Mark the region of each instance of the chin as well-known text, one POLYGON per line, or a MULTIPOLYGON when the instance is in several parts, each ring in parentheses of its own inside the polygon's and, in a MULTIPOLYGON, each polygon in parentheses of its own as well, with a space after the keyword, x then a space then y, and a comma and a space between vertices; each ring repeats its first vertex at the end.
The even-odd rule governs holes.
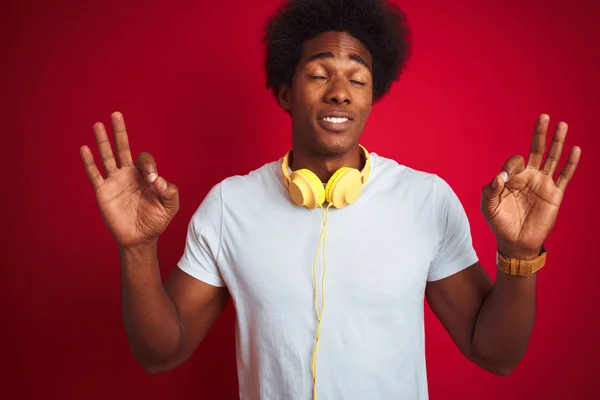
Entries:
POLYGON ((316 146, 319 152, 329 155, 334 155, 341 154, 345 153, 349 151, 355 146, 357 142, 354 136, 347 135, 341 134, 336 134, 339 136, 333 136, 330 132, 326 135, 317 135, 316 146))
POLYGON ((356 132, 356 129, 350 129, 339 132, 334 132, 323 128, 317 123, 313 121, 313 123, 299 127, 293 129, 299 141, 303 143, 303 147, 307 149, 311 149, 316 153, 323 156, 336 156, 347 152, 357 145, 360 134, 356 132))

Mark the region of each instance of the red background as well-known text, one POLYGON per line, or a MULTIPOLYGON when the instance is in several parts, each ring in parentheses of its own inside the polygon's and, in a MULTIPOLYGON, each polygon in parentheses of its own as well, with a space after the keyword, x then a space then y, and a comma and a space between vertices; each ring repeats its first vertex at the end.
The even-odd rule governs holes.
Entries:
MULTIPOLYGON (((139 4, 113 2, 5 2, 0 13, 2 142, 0 227, 2 368, 0 394, 3 399, 130 399, 233 399, 237 397, 233 307, 229 306, 190 361, 174 371, 156 376, 146 375, 130 354, 121 322, 119 262, 115 244, 104 227, 79 158, 80 145, 93 145, 92 123, 100 120, 108 124, 111 111, 122 111, 128 125, 134 158, 142 150, 154 153, 161 173, 181 189, 181 210, 160 241, 159 256, 163 274, 169 274, 182 253, 188 220, 211 186, 231 174, 243 174, 279 157, 290 146, 290 122, 264 87, 260 39, 263 22, 280 1, 230 1, 226 2, 156 1, 139 4)), ((427 311, 427 352, 431 399, 559 399, 590 398, 598 389, 593 377, 600 372, 597 251, 598 247, 597 172, 600 48, 600 13, 595 1, 530 2, 504 1, 401 1, 414 31, 414 56, 401 80, 388 97, 374 108, 362 142, 371 150, 416 168, 441 174, 458 193, 470 218, 476 248, 487 271, 494 273, 494 238, 478 211, 480 190, 513 154, 527 155, 536 115, 548 112, 553 126, 561 119, 570 124, 567 146, 582 146, 581 165, 568 189, 556 226, 548 240, 549 263, 539 276, 538 318, 527 356, 510 377, 495 377, 462 358, 437 320, 427 311)))

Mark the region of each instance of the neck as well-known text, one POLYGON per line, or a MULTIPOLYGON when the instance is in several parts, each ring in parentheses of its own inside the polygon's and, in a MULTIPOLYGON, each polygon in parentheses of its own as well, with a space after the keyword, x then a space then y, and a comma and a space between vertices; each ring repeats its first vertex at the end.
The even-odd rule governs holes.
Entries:
POLYGON ((309 152, 297 147, 293 147, 289 160, 289 165, 292 171, 300 169, 308 169, 317 175, 322 182, 327 182, 331 177, 339 168, 346 167, 355 168, 360 170, 364 167, 365 161, 363 157, 362 151, 357 144, 349 150, 343 153, 332 155, 324 155, 314 152, 309 152))

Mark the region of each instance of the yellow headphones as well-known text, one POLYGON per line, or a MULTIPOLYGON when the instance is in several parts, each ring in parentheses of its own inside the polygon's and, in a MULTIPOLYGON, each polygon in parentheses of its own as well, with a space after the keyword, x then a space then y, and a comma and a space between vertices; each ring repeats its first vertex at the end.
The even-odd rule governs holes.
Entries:
POLYGON ((307 169, 302 169, 294 171, 290 174, 289 170, 289 161, 290 151, 284 156, 281 164, 284 181, 292 199, 297 205, 312 209, 322 205, 326 201, 336 208, 342 208, 355 202, 359 196, 370 175, 370 157, 368 152, 362 145, 358 145, 362 151, 365 164, 362 170, 347 167, 343 167, 337 170, 328 181, 324 188, 322 183, 318 177, 311 171, 307 169))
POLYGON ((288 172, 290 151, 283 157, 281 165, 285 184, 295 204, 311 209, 321 207, 323 227, 321 232, 313 265, 313 277, 315 290, 314 295, 314 305, 317 318, 317 326, 312 361, 313 391, 313 400, 317 400, 316 373, 316 357, 321 334, 321 325, 324 308, 324 284, 326 272, 326 257, 325 253, 326 241, 326 231, 329 207, 342 208, 353 203, 357 200, 370 175, 370 157, 368 151, 360 144, 365 164, 362 170, 347 167, 343 167, 337 170, 328 181, 325 186, 313 172, 307 169, 302 169, 291 172, 288 172), (317 287, 316 264, 321 242, 323 243, 323 273, 321 283, 321 308, 319 312, 317 297, 317 287), (326 209, 322 206, 325 201, 329 203, 326 209))

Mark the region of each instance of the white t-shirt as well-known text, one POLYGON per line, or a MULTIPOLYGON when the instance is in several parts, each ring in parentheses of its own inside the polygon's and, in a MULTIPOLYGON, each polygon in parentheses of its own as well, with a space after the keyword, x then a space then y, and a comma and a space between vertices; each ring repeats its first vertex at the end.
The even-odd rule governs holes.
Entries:
MULTIPOLYGON (((325 304, 317 360, 317 392, 319 400, 357 400, 400 399, 423 400, 428 398, 424 343, 424 292, 427 281, 439 280, 466 268, 479 260, 472 246, 469 222, 460 201, 447 183, 436 175, 415 170, 371 152, 371 176, 355 204, 340 209, 330 208, 326 236, 325 304)), ((246 175, 227 178, 213 187, 190 220, 185 250, 178 266, 193 277, 215 286, 228 286, 236 311, 236 351, 240 399, 257 400, 293 399, 312 400, 312 359, 317 321, 314 302, 313 264, 322 227, 322 212, 320 208, 309 210, 293 203, 282 180, 280 161, 274 161, 246 175)), ((321 251, 317 268, 319 299, 323 264, 321 251)))

